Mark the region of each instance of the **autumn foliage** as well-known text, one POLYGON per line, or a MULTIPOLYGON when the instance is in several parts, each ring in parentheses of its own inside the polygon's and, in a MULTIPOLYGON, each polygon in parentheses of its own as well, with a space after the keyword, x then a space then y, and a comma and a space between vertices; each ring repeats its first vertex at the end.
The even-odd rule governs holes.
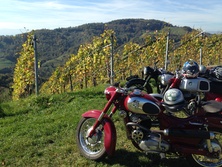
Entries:
POLYGON ((27 97, 30 93, 31 95, 32 87, 35 81, 34 68, 34 50, 32 42, 32 37, 33 33, 32 32, 28 34, 27 41, 22 45, 22 49, 20 53, 19 52, 20 56, 17 60, 17 62, 14 71, 13 80, 13 84, 12 89, 13 87, 12 98, 14 100, 16 100, 22 97, 27 97))
MULTIPOLYGON (((110 82, 110 57, 112 52, 112 48, 114 48, 113 57, 114 55, 114 81, 124 81, 129 75, 140 74, 144 66, 153 66, 155 60, 159 60, 158 68, 165 68, 166 45, 168 32, 161 31, 157 31, 151 34, 148 33, 143 35, 144 45, 141 45, 136 43, 130 42, 124 45, 121 49, 115 50, 117 43, 117 38, 113 30, 107 29, 99 36, 95 36, 90 43, 79 46, 77 54, 72 54, 69 59, 64 65, 57 68, 47 82, 43 83, 40 90, 40 93, 59 93, 71 91, 97 85, 98 84, 110 82), (111 36, 114 37, 113 43, 111 36)), ((221 64, 222 42, 222 34, 207 35, 201 34, 201 30, 195 30, 190 33, 184 35, 180 41, 176 42, 169 38, 168 44, 169 44, 167 55, 170 63, 167 65, 169 71, 173 72, 177 69, 180 69, 184 62, 190 59, 192 59, 204 65, 216 65, 221 64)), ((15 100, 24 94, 26 87, 34 83, 33 64, 34 64, 33 55, 33 47, 29 45, 31 38, 31 34, 29 34, 29 38, 24 44, 14 72, 14 83, 13 87, 14 89, 13 96, 15 100)))

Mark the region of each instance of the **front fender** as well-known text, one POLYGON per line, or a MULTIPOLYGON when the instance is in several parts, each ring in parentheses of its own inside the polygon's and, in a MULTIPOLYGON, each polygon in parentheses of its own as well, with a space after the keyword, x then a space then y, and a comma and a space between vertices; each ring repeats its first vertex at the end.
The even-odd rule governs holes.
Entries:
MULTIPOLYGON (((103 120, 104 136, 104 144, 106 151, 109 156, 112 156, 114 154, 116 145, 116 129, 114 124, 112 120, 106 115, 105 115, 103 120)), ((91 110, 82 114, 82 117, 89 118, 99 118, 100 115, 102 111, 98 110, 91 110)))

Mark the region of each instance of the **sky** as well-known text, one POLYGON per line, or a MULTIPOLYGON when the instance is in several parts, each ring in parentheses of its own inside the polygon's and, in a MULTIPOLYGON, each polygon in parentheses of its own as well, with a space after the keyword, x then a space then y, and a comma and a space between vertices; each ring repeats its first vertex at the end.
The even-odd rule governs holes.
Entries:
POLYGON ((222 0, 0 0, 0 35, 14 35, 40 29, 50 29, 74 27, 89 23, 106 23, 114 20, 131 18, 140 19, 154 19, 164 21, 177 26, 188 26, 196 29, 200 29, 206 32, 222 32, 222 0))

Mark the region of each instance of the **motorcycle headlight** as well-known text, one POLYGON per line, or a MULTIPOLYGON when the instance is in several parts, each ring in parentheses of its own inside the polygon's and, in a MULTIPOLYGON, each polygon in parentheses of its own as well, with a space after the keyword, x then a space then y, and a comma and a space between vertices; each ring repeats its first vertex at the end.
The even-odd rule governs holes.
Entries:
POLYGON ((116 90, 116 87, 112 86, 107 87, 104 91, 104 95, 105 94, 107 100, 109 100, 114 94, 116 90))
POLYGON ((165 86, 170 83, 170 79, 174 77, 174 75, 168 74, 163 74, 162 76, 161 74, 160 80, 162 85, 166 85, 165 86))

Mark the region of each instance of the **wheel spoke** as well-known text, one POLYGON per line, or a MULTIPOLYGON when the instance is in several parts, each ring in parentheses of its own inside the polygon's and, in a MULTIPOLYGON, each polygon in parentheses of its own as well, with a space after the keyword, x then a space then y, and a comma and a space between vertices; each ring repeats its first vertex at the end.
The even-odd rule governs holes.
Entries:
POLYGON ((81 126, 79 126, 78 133, 78 138, 77 143, 79 148, 83 155, 87 157, 87 158, 96 159, 98 159, 94 157, 98 157, 99 158, 105 154, 103 131, 100 130, 103 128, 99 127, 95 130, 95 135, 94 133, 92 137, 87 137, 92 128, 92 127, 96 120, 95 118, 86 118, 81 122, 81 126))

